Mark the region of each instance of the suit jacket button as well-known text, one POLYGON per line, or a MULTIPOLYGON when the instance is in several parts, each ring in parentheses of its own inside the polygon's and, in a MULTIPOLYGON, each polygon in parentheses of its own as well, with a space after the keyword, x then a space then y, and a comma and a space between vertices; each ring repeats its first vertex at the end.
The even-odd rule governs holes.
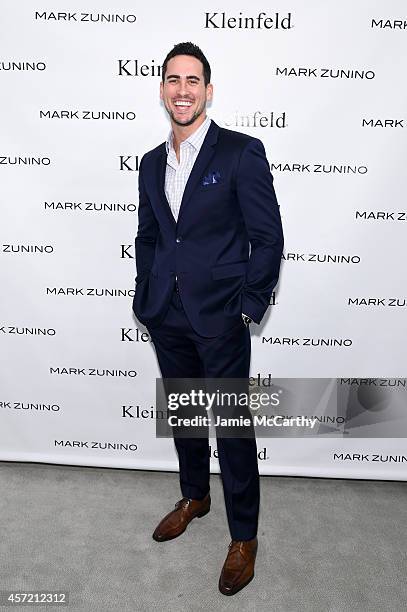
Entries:
POLYGON ((181 237, 177 237, 176 239, 176 243, 180 243, 181 241, 181 237))

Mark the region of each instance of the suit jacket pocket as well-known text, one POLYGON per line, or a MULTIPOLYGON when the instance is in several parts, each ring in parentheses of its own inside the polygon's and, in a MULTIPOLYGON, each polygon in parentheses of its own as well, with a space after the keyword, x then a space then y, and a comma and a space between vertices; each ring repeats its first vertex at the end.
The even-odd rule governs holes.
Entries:
POLYGON ((234 263, 222 264, 212 268, 212 278, 215 280, 221 279, 238 276, 244 276, 246 271, 247 266, 247 262, 236 262, 234 263))
POLYGON ((205 185, 201 185, 196 189, 201 193, 199 194, 206 193, 211 193, 213 194, 214 192, 226 190, 230 190, 231 188, 230 184, 226 182, 225 183, 221 182, 217 183, 216 183, 205 185))

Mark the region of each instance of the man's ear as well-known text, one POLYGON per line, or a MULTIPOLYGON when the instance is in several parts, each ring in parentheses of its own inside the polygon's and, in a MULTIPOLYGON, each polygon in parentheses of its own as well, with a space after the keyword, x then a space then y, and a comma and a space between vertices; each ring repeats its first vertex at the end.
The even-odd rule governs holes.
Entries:
POLYGON ((206 97, 208 101, 212 100, 213 94, 213 85, 210 83, 209 83, 206 88, 206 97))
POLYGON ((160 99, 163 99, 163 83, 164 82, 160 81, 160 99))

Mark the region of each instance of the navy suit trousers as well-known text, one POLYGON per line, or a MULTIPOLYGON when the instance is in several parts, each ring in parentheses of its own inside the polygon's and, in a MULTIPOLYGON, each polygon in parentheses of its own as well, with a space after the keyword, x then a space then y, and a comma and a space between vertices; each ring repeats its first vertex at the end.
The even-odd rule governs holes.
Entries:
MULTIPOLYGON (((208 338, 198 335, 191 326, 184 310, 180 296, 175 285, 167 313, 159 326, 148 330, 156 352, 162 378, 237 378, 248 379, 251 353, 251 344, 250 331, 242 320, 235 326, 224 333, 212 338, 208 338)), ((253 430, 253 437, 217 437, 217 445, 227 516, 231 538, 235 540, 249 540, 257 536, 260 493, 256 438, 253 430)), ((210 491, 210 455, 208 438, 175 438, 174 440, 178 455, 181 491, 183 496, 195 499, 202 499, 210 491)))

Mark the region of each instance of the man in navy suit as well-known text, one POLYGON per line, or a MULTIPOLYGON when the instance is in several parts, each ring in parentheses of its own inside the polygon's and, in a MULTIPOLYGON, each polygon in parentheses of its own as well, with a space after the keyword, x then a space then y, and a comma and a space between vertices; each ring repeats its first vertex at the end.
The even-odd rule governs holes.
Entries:
MULTIPOLYGON (((213 95, 209 63, 200 49, 192 43, 180 43, 169 52, 163 64, 160 96, 169 115, 172 128, 166 142, 144 155, 139 167, 139 223, 135 242, 137 273, 133 310, 139 321, 147 327, 154 346, 163 379, 194 378, 248 379, 251 349, 249 323, 260 323, 269 305, 273 290, 278 280, 283 244, 281 220, 269 166, 261 141, 245 134, 221 128, 206 115, 206 105, 213 95)), ((232 595, 248 584, 253 577, 258 542, 259 478, 255 437, 222 437, 216 436, 231 543, 219 580, 219 589, 223 594, 232 595)), ((193 518, 203 516, 210 510, 209 475, 210 456, 208 438, 179 438, 174 439, 179 460, 182 498, 160 522, 153 534, 154 539, 161 542, 180 536, 193 518)))

